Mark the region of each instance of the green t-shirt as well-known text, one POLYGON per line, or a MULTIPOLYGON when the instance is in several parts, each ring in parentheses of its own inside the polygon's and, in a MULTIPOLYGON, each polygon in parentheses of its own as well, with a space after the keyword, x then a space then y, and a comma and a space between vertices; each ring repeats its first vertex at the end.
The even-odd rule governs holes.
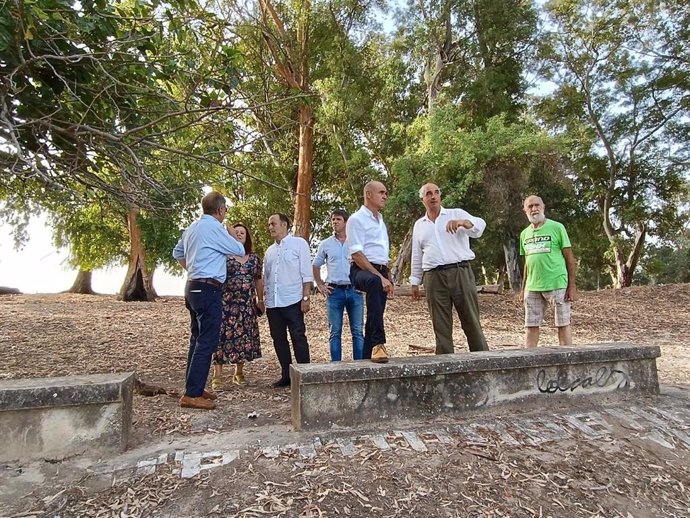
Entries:
POLYGON ((531 225, 522 231, 520 235, 520 255, 525 256, 526 272, 527 277, 525 290, 539 292, 566 288, 568 283, 568 277, 565 259, 561 249, 572 247, 564 226, 560 223, 547 218, 541 227, 534 229, 531 225))

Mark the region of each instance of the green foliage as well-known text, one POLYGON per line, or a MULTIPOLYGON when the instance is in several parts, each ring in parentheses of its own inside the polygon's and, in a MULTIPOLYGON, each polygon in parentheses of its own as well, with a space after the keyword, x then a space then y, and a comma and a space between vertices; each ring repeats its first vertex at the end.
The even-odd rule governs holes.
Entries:
POLYGON ((642 262, 640 271, 636 274, 636 281, 642 284, 657 284, 686 283, 690 282, 690 230, 686 228, 677 235, 671 244, 658 244, 650 245, 647 255, 642 262))
POLYGON ((543 51, 546 67, 541 71, 556 84, 556 90, 542 100, 538 108, 545 122, 556 131, 567 134, 572 145, 572 158, 578 194, 588 210, 598 211, 612 251, 612 267, 617 270, 618 284, 624 282, 623 273, 635 270, 645 235, 665 237, 678 231, 685 221, 678 217, 680 207, 687 201, 688 125, 690 111, 690 68, 688 59, 688 30, 683 24, 689 19, 690 8, 687 3, 673 2, 661 4, 646 1, 554 0, 546 5, 553 29, 543 51))
POLYGON ((665 282, 684 278, 685 245, 690 125, 690 4, 676 0, 660 3, 649 0, 552 0, 544 7, 543 35, 539 31, 537 7, 531 2, 425 0, 404 5, 392 35, 383 34, 373 11, 379 4, 353 1, 273 2, 287 32, 281 36, 271 22, 235 3, 202 6, 191 0, 177 2, 104 0, 75 3, 64 0, 18 0, 0 5, 0 217, 14 225, 19 242, 30 213, 48 211, 58 245, 70 247, 70 261, 87 270, 126 259, 129 245, 125 218, 130 202, 140 207, 139 222, 150 268, 160 265, 180 271, 169 255, 181 229, 198 216, 198 203, 205 185, 223 191, 231 203, 228 220, 249 225, 258 253, 270 244, 265 222, 272 211, 292 214, 295 201, 300 106, 307 103, 315 114, 311 233, 314 242, 329 233, 328 216, 333 208, 358 209, 364 183, 375 178, 385 182, 391 194, 385 213, 394 251, 423 210, 417 191, 427 180, 440 184, 446 206, 460 206, 488 221, 486 235, 474 244, 479 258, 489 270, 502 262, 503 248, 527 223, 520 207, 525 194, 537 193, 545 200, 549 216, 566 224, 579 261, 578 282, 582 288, 602 288, 628 255, 634 263, 635 233, 642 229, 654 239, 638 270, 638 282, 665 282), (279 66, 267 40, 305 66, 305 88, 290 86, 279 79, 279 66), (551 84, 530 107, 525 103, 526 78, 536 71, 551 84), (538 35, 540 56, 534 60, 538 35))
MULTIPOLYGON (((527 122, 508 123, 503 116, 490 118, 484 127, 473 127, 460 107, 445 106, 436 108, 430 115, 420 117, 411 128, 412 138, 411 151, 395 163, 394 169, 396 181, 387 212, 394 214, 395 223, 391 225, 395 240, 401 239, 411 223, 424 211, 418 196, 419 187, 429 181, 439 184, 443 193, 445 206, 452 207, 460 206, 484 218, 489 224, 488 234, 495 233, 499 236, 515 236, 525 224, 521 211, 523 197, 529 192, 559 191, 558 198, 569 191, 568 184, 564 181, 560 159, 561 143, 527 122)), ((500 239, 491 246, 500 248, 503 243, 500 239)))

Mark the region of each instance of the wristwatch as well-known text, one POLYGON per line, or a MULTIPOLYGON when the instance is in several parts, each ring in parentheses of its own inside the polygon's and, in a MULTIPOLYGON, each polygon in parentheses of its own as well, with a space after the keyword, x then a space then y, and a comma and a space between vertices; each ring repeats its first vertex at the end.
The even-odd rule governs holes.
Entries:
POLYGON ((302 301, 303 301, 307 302, 310 301, 310 297, 307 295, 306 295, 302 297, 302 301))

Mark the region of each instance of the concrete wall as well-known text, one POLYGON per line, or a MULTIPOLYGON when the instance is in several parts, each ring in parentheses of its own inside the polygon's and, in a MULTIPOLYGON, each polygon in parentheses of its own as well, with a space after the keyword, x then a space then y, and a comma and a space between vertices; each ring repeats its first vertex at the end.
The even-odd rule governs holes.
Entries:
POLYGON ((446 414, 455 414, 503 404, 535 403, 543 405, 575 397, 615 397, 630 393, 657 394, 659 389, 655 359, 660 355, 659 348, 626 344, 608 344, 568 348, 558 347, 403 358, 393 358, 388 364, 376 364, 366 361, 319 364, 292 364, 292 418, 295 429, 325 429, 334 425, 347 426, 370 424, 392 419, 433 417, 446 414))
POLYGON ((28 458, 62 458, 87 452, 120 451, 126 449, 130 434, 134 380, 134 373, 127 373, 53 378, 41 378, 0 381, 0 462, 28 458))

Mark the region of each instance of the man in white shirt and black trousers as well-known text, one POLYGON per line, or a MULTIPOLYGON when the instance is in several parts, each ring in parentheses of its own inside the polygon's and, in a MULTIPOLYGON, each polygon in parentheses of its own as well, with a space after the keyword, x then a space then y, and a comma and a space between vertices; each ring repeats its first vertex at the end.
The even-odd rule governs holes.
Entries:
POLYGON ((385 205, 388 195, 385 185, 377 181, 370 181, 364 188, 364 205, 348 219, 346 229, 347 242, 351 259, 350 279, 355 288, 366 293, 366 316, 363 357, 377 363, 384 363, 388 361, 388 354, 385 347, 386 340, 383 319, 387 298, 394 295, 394 286, 390 279, 389 264, 389 239, 387 229, 380 212, 385 205))
POLYGON ((413 233, 410 283, 414 300, 420 300, 419 287, 422 277, 436 341, 436 354, 454 353, 452 311, 454 305, 460 319, 462 328, 467 338, 470 351, 488 351, 488 346, 480 324, 478 300, 474 275, 470 263, 476 256, 470 248, 469 238, 480 238, 486 226, 485 220, 473 216, 461 209, 447 209, 441 206, 441 193, 439 187, 432 183, 427 183, 418 191, 427 213, 414 224, 413 233))
POLYGON ((292 361, 287 334, 289 330, 296 363, 310 363, 310 357, 308 344, 305 331, 304 314, 310 310, 310 295, 313 281, 310 252, 308 244, 303 238, 289 235, 290 220, 285 214, 276 213, 270 216, 268 224, 269 233, 275 241, 265 252, 263 271, 266 311, 271 336, 277 356, 281 366, 281 378, 272 386, 281 387, 290 385, 289 368, 292 361))

